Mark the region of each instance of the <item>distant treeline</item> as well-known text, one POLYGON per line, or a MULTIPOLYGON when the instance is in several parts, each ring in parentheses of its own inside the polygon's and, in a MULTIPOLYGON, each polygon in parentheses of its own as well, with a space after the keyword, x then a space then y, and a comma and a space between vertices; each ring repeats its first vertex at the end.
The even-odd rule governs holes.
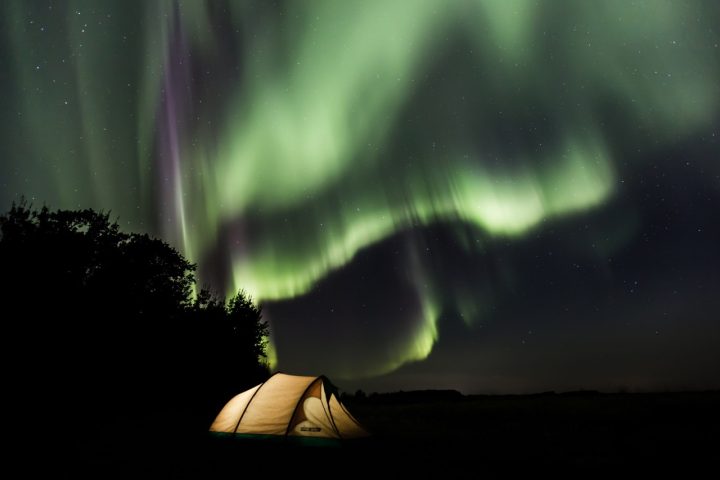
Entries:
POLYGON ((669 398, 675 397, 701 395, 706 394, 715 395, 719 392, 713 390, 703 391, 673 392, 645 392, 631 393, 624 391, 613 393, 607 393, 594 390, 578 390, 562 392, 549 391, 529 394, 477 394, 465 395, 455 390, 425 390, 379 393, 375 392, 368 394, 361 390, 357 390, 354 394, 345 392, 340 396, 345 403, 360 404, 395 405, 444 403, 483 400, 504 400, 560 397, 567 398, 619 397, 628 396, 636 397, 649 396, 665 396, 669 398))
POLYGON ((455 401, 462 400, 466 397, 457 390, 429 390, 403 391, 384 393, 379 393, 375 392, 368 395, 361 390, 357 390, 354 395, 346 393, 341 394, 343 401, 375 403, 384 403, 388 404, 395 403, 425 403, 455 401))

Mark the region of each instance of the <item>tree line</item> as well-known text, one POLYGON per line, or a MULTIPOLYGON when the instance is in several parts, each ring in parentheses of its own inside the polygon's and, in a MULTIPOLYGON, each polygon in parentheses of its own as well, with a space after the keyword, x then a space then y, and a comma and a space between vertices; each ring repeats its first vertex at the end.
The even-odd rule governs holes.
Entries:
POLYGON ((90 210, 51 210, 45 207, 37 209, 22 201, 0 216, 0 314, 4 343, 4 391, 16 421, 25 430, 64 429, 65 433, 119 425, 131 418, 136 422, 184 422, 186 428, 206 429, 223 404, 235 394, 265 379, 268 374, 266 347, 268 330, 260 309, 242 290, 227 301, 197 286, 194 266, 164 241, 143 234, 123 232, 107 213, 90 210))

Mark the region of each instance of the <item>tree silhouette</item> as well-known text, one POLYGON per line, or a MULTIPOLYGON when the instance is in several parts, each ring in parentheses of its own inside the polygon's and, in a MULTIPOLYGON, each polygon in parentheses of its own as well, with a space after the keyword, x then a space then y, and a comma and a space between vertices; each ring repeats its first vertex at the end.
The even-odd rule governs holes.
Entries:
POLYGON ((193 371, 196 378, 195 385, 201 386, 200 391, 205 391, 203 409, 215 415, 230 398, 239 392, 257 383, 268 375, 267 355, 266 351, 268 331, 267 323, 262 321, 261 308, 255 305, 244 291, 240 291, 226 303, 206 290, 200 290, 187 318, 193 325, 183 331, 192 333, 193 337, 187 339, 187 343, 194 346, 193 355, 184 357, 192 363, 186 371, 193 371))
POLYGON ((143 418, 169 408, 186 418, 188 423, 204 429, 229 396, 262 380, 268 374, 265 358, 266 324, 261 321, 261 310, 241 291, 227 303, 204 290, 193 296, 195 267, 165 242, 145 235, 123 233, 107 214, 90 210, 68 211, 36 210, 21 201, 0 217, 0 315, 5 341, 12 345, 13 355, 5 348, 6 386, 11 402, 18 412, 42 412, 52 408, 52 418, 37 414, 31 429, 47 428, 47 421, 67 431, 93 429, 108 421, 123 423, 120 419, 135 416, 143 418))

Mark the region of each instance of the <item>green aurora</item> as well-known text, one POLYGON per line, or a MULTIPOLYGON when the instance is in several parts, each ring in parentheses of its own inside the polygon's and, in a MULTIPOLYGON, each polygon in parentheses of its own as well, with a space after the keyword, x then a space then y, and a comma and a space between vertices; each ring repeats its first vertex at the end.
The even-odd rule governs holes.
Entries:
MULTIPOLYGON (((3 203, 22 194, 61 208, 90 207, 112 210, 128 227, 161 235, 198 263, 206 281, 230 292, 243 287, 259 302, 290 302, 311 292, 319 282, 353 262, 358 253, 407 230, 460 223, 476 233, 458 241, 469 255, 482 255, 486 242, 523 239, 548 220, 581 217, 611 202, 622 188, 624 173, 642 167, 640 151, 652 153, 705 130, 717 119, 720 96, 720 51, 717 38, 718 12, 713 2, 686 1, 492 0, 463 1, 417 0, 256 2, 234 1, 72 1, 42 4, 8 0, 1 5, 3 91, 14 91, 2 104, 1 156, 17 160, 2 165, 3 203), (225 268, 211 264, 218 257, 231 263, 225 268)), ((411 327, 391 339, 393 349, 341 361, 326 374, 355 377, 384 374, 429 355, 438 337, 438 320, 449 307, 459 310, 470 329, 482 314, 486 297, 453 290, 417 252, 408 266, 420 300, 411 327)), ((276 361, 283 367, 283 350, 276 350, 276 361)))

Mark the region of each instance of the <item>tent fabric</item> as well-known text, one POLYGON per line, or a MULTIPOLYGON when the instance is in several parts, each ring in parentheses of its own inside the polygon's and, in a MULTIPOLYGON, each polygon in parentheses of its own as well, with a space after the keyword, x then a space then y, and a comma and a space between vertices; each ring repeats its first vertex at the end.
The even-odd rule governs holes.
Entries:
POLYGON ((237 395, 226 404, 210 427, 210 431, 243 434, 276 435, 346 439, 364 437, 369 435, 338 400, 335 388, 326 377, 298 376, 276 373, 265 382, 237 395))

